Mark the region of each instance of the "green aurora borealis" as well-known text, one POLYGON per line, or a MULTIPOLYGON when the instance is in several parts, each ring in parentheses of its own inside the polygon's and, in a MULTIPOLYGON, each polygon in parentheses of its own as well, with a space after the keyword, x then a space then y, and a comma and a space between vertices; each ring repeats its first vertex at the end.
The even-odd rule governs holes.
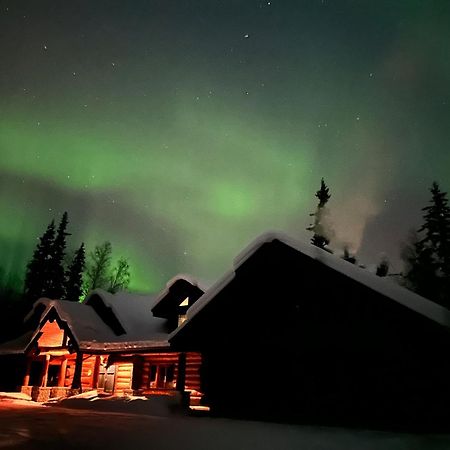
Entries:
POLYGON ((323 175, 331 189, 330 213, 336 235, 331 246, 338 251, 348 243, 366 264, 376 263, 380 252, 388 253, 398 271, 400 243, 420 222, 420 209, 428 200, 428 188, 434 179, 450 191, 450 4, 446 1, 237 1, 200 0, 43 2, 2 0, 0 4, 0 171, 0 247, 3 267, 10 271, 19 270, 30 256, 36 239, 51 219, 69 211, 72 248, 84 239, 88 248, 109 238, 116 256, 128 256, 132 269, 132 289, 159 290, 175 273, 184 272, 212 282, 232 265, 232 258, 259 233, 276 228, 300 239, 310 239, 305 229, 315 205, 314 193, 323 175))

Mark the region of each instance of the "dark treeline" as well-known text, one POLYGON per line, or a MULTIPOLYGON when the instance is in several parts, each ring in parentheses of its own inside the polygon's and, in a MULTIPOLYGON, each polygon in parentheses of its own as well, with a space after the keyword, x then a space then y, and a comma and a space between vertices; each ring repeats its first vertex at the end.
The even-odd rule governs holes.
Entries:
POLYGON ((20 275, 8 276, 0 269, 0 299, 1 303, 0 328, 0 341, 11 337, 20 332, 23 319, 32 308, 34 302, 43 297, 77 302, 82 300, 90 290, 101 288, 113 293, 127 289, 130 281, 130 269, 127 259, 120 257, 116 265, 112 267, 112 246, 109 241, 96 246, 94 250, 88 254, 87 262, 84 243, 80 243, 70 258, 67 252, 67 238, 72 235, 68 232, 69 215, 65 211, 56 229, 55 220, 51 221, 44 232, 39 238, 31 258, 24 271, 24 279, 20 280, 20 275))
MULTIPOLYGON (((430 189, 431 195, 429 205, 422 208, 423 223, 418 230, 412 233, 407 244, 402 248, 402 258, 404 262, 404 271, 399 274, 395 274, 402 285, 415 292, 450 309, 450 208, 448 204, 448 193, 441 190, 437 182, 433 182, 430 189)), ((328 213, 326 206, 331 197, 328 187, 322 178, 320 188, 315 194, 319 201, 315 212, 309 215, 314 217, 314 222, 306 229, 314 233, 310 243, 330 252, 334 252, 328 246, 333 237, 333 232, 327 219, 328 213)), ((376 269, 376 275, 384 277, 389 275, 389 261, 384 255, 379 262, 376 269)), ((357 258, 349 252, 348 247, 344 247, 341 258, 353 264, 357 264, 357 258)))
MULTIPOLYGON (((72 301, 81 301, 91 289, 101 288, 113 293, 127 289, 130 281, 130 268, 127 260, 121 256, 114 266, 112 260, 112 244, 107 241, 98 245, 86 255, 84 243, 79 243, 69 259, 67 252, 67 246, 69 218, 65 211, 57 227, 53 219, 39 239, 32 256, 24 271, 24 281, 20 281, 20 275, 7 274, 0 269, 0 341, 18 334, 24 316, 30 311, 34 302, 42 297, 72 301)), ((390 263, 386 257, 381 258, 376 268, 376 275, 383 277, 395 275, 401 284, 423 296, 450 308, 450 209, 446 192, 442 191, 435 181, 430 189, 431 193, 430 204, 422 208, 423 224, 410 237, 402 252, 405 268, 401 274, 389 274, 390 263)), ((322 178, 319 189, 315 195, 319 199, 315 212, 310 214, 314 222, 306 229, 313 233, 311 244, 333 253, 329 245, 333 240, 334 234, 329 218, 328 203, 331 198, 330 189, 322 178)), ((356 256, 351 253, 348 247, 344 246, 341 258, 352 264, 358 264, 356 256)))
POLYGON ((441 191, 438 183, 434 182, 431 188, 431 198, 428 206, 422 208, 424 223, 410 238, 410 240, 403 250, 403 258, 405 262, 406 269, 404 278, 405 286, 425 297, 429 298, 445 306, 450 308, 450 209, 446 192, 441 191))

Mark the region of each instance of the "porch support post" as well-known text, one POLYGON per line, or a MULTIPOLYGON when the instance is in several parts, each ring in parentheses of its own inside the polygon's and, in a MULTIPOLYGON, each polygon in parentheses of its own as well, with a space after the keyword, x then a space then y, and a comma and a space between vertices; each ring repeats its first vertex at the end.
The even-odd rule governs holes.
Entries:
POLYGON ((185 388, 186 365, 186 353, 182 352, 179 354, 178 363, 178 368, 176 384, 176 389, 180 392, 184 392, 185 388))
POLYGON ((72 389, 79 389, 82 387, 81 384, 82 364, 83 360, 83 355, 81 352, 77 352, 75 368, 74 375, 72 383, 72 389))
POLYGON ((99 355, 97 355, 95 361, 94 371, 92 381, 92 387, 93 389, 97 389, 99 375, 101 358, 99 355))
POLYGON ((29 386, 30 378, 31 366, 32 362, 32 358, 30 357, 27 358, 27 359, 25 375, 23 381, 23 386, 29 386))
POLYGON ((67 360, 65 357, 61 364, 59 373, 58 378, 58 387, 64 387, 65 383, 66 372, 67 366, 67 360))
POLYGON ((45 361, 42 374, 42 378, 41 387, 45 387, 47 386, 48 376, 48 372, 50 359, 50 355, 46 353, 45 357, 45 361))
POLYGON ((155 379, 154 384, 155 382, 155 388, 160 388, 160 367, 158 366, 156 366, 156 370, 155 379))

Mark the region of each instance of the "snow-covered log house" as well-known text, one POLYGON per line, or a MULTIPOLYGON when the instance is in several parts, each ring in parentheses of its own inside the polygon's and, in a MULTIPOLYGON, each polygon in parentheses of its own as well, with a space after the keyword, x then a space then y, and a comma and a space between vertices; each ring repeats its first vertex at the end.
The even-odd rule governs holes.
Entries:
POLYGON ((21 366, 21 391, 30 395, 36 400, 44 401, 52 397, 61 397, 88 390, 97 389, 101 392, 147 395, 152 394, 174 394, 178 392, 191 394, 192 403, 199 400, 200 378, 199 371, 201 356, 194 352, 176 352, 171 350, 168 341, 169 334, 184 320, 187 310, 204 292, 187 276, 180 276, 171 280, 164 291, 156 297, 120 293, 112 295, 102 290, 95 290, 81 303, 69 301, 42 299, 36 302, 33 309, 26 319, 27 332, 15 340, 0 345, 0 354, 10 358, 15 355, 16 367, 11 369, 18 371, 21 366))

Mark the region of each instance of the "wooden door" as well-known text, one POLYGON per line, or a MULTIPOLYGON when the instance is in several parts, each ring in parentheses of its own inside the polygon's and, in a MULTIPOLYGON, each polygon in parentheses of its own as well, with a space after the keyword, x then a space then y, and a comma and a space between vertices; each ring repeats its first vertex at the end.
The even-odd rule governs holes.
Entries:
POLYGON ((104 390, 106 392, 112 392, 114 387, 115 373, 115 366, 114 364, 107 367, 101 365, 99 369, 98 383, 97 387, 104 390))

